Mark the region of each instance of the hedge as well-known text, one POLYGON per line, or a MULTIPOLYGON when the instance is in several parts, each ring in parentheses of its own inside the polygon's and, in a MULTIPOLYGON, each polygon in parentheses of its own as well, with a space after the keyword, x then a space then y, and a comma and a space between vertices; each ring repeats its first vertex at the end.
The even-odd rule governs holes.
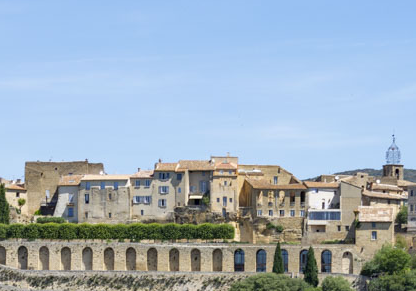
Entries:
POLYGON ((0 224, 0 239, 18 238, 27 239, 59 239, 63 240, 82 239, 116 239, 120 240, 125 239, 129 239, 132 241, 139 241, 147 239, 162 240, 162 241, 180 239, 202 239, 206 240, 215 239, 234 239, 234 227, 227 224, 209 224, 209 223, 197 225, 185 224, 176 224, 172 223, 164 224, 153 223, 149 224, 138 223, 128 224, 91 224, 83 223, 79 224, 67 223, 33 223, 28 225, 18 224, 14 224, 8 225, 0 224))
POLYGON ((65 223, 65 219, 62 217, 38 217, 36 221, 38 223, 65 223))

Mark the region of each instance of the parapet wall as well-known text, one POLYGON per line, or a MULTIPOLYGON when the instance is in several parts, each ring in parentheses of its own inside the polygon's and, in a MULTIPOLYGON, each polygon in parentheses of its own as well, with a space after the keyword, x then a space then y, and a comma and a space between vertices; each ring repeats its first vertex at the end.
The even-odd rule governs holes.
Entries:
MULTIPOLYGON (((98 241, 62 241, 40 240, 31 241, 23 240, 6 240, 0 242, 0 263, 14 268, 34 270, 97 270, 142 271, 221 272, 233 272, 237 270, 248 272, 255 272, 265 267, 266 272, 271 272, 275 248, 274 244, 265 245, 214 243, 141 243, 98 241), (238 264, 241 257, 235 258, 238 250, 243 250, 244 264, 238 264)), ((358 274, 361 270, 362 260, 355 245, 347 245, 313 245, 319 272, 326 266, 331 273, 358 274), (321 261, 325 250, 327 264, 321 261), (328 253, 331 257, 328 266, 328 253)), ((284 245, 280 247, 287 252, 287 272, 296 274, 300 272, 301 252, 309 249, 309 245, 284 245)))

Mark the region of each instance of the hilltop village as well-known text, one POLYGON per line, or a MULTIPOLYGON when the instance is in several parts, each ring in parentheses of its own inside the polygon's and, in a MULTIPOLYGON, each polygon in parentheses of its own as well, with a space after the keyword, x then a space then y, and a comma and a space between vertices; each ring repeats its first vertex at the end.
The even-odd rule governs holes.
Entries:
POLYGON ((152 170, 142 170, 126 175, 114 175, 105 173, 104 165, 87 161, 63 162, 25 162, 25 181, 12 181, 1 179, 6 189, 6 198, 11 207, 12 222, 32 223, 40 216, 60 217, 71 223, 111 224, 152 223, 202 224, 207 223, 232 225, 235 230, 234 242, 242 243, 236 245, 231 242, 199 241, 190 242, 176 241, 172 247, 158 241, 145 241, 139 246, 114 242, 109 248, 96 241, 83 243, 65 242, 55 244, 46 250, 43 241, 0 241, 0 263, 24 269, 77 270, 210 271, 270 271, 274 247, 272 243, 280 242, 285 246, 282 252, 286 272, 301 273, 306 263, 307 246, 315 246, 320 273, 335 273, 358 274, 363 263, 386 243, 394 244, 397 233, 401 233, 412 245, 412 231, 416 230, 416 202, 413 197, 416 192, 416 184, 404 180, 399 150, 393 137, 392 145, 388 149, 382 177, 374 177, 362 172, 352 175, 321 175, 313 181, 301 181, 295 175, 278 165, 252 165, 240 164, 238 157, 227 156, 212 156, 206 160, 180 160, 176 162, 157 161, 152 170), (409 225, 395 225, 397 213, 409 203, 409 225))

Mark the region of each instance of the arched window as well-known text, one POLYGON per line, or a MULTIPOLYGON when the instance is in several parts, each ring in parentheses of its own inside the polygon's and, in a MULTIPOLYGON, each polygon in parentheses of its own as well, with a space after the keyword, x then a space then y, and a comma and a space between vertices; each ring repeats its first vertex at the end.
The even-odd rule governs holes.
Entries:
POLYGON ((322 252, 321 257, 321 272, 327 273, 331 273, 332 255, 332 253, 328 250, 326 250, 322 252))
POLYGON ((234 271, 237 272, 243 272, 244 270, 245 259, 244 258, 244 251, 240 249, 237 249, 234 254, 234 271))
POLYGON ((267 256, 265 250, 262 249, 258 251, 256 255, 256 272, 266 272, 266 258, 267 256))
POLYGON ((299 272, 302 273, 303 273, 305 268, 306 268, 307 261, 307 257, 308 251, 306 250, 302 250, 300 253, 300 258, 299 263, 300 261, 299 268, 299 272))
POLYGON ((284 268, 284 272, 288 273, 288 262, 289 256, 288 258, 288 253, 284 248, 282 251, 281 249, 281 254, 283 262, 284 268))

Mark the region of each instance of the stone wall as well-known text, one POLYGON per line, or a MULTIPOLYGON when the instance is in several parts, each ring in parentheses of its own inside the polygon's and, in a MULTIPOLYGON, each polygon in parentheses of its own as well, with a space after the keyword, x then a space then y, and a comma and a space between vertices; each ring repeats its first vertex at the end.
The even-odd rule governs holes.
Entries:
MULTIPOLYGON (((148 271, 214 272, 212 271, 234 272, 234 255, 237 250, 242 250, 244 254, 244 272, 256 272, 256 253, 263 249, 266 253, 266 269, 269 273, 272 269, 275 245, 262 245, 215 243, 136 243, 101 241, 58 241, 38 240, 34 241, 18 240, 8 240, 0 242, 0 262, 4 262, 8 266, 21 269, 38 270, 110 270, 127 271, 125 270, 148 271)), ((361 268, 362 262, 361 256, 354 245, 343 245, 315 245, 314 248, 318 269, 321 270, 321 255, 323 251, 330 251, 332 256, 331 273, 349 273, 358 274, 361 268)), ((281 248, 288 252, 288 272, 296 274, 300 272, 300 252, 308 249, 310 245, 288 245, 282 244, 281 248)))

